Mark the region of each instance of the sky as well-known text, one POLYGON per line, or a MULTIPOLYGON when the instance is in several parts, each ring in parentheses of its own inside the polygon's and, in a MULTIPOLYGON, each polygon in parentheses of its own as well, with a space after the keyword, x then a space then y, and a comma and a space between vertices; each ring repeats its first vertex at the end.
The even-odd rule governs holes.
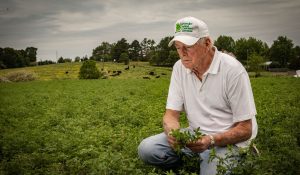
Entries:
POLYGON ((56 61, 60 56, 73 59, 77 56, 81 57, 86 56, 91 56, 93 50, 103 42, 115 43, 123 37, 130 43, 135 39, 141 42, 144 38, 153 39, 158 43, 162 38, 173 35, 175 21, 183 17, 192 16, 202 20, 208 25, 211 37, 215 40, 221 35, 231 36, 235 40, 242 38, 254 37, 265 42, 270 46, 280 36, 286 36, 293 41, 294 45, 300 45, 300 0, 295 0, 181 0, 80 0, 0 0, 0 48, 10 47, 17 49, 24 49, 27 47, 37 47, 37 60, 51 60, 56 61))

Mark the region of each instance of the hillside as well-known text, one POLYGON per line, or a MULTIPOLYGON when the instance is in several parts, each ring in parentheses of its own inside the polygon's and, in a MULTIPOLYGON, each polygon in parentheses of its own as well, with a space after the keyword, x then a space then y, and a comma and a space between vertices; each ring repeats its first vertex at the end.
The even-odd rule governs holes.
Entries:
MULTIPOLYGON (((171 74, 171 68, 161 67, 155 67, 151 66, 148 62, 131 62, 128 70, 125 70, 128 66, 121 63, 114 63, 108 62, 104 63, 98 62, 97 65, 98 69, 103 72, 107 75, 109 79, 126 79, 130 78, 139 79, 143 79, 143 77, 148 77, 151 79, 157 78, 161 78, 171 74), (120 75, 116 76, 112 76, 115 74, 114 71, 121 71, 120 75), (154 73, 154 75, 149 75, 150 71, 154 73)), ((0 70, 0 76, 4 76, 12 72, 24 72, 33 73, 37 78, 37 80, 57 80, 74 79, 78 79, 79 70, 82 64, 81 62, 73 63, 64 63, 48 65, 29 67, 10 69, 6 69, 0 70)))

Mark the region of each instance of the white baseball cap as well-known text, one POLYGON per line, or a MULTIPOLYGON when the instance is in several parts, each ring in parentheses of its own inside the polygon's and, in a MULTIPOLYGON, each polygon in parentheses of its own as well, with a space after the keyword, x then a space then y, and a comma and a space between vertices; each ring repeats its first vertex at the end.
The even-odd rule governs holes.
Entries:
POLYGON ((184 18, 177 20, 175 24, 175 31, 174 38, 169 42, 168 46, 171 47, 174 42, 175 41, 179 41, 185 44, 186 45, 193 45, 201 38, 209 36, 209 33, 207 25, 202 21, 196 18, 192 17, 184 17, 184 18))

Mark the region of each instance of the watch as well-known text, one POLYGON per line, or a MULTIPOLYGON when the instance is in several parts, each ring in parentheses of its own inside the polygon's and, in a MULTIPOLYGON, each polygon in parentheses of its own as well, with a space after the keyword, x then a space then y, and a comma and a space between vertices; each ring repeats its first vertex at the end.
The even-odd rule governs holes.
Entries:
POLYGON ((209 134, 208 135, 210 138, 210 147, 209 145, 210 149, 212 146, 213 148, 215 144, 215 140, 213 136, 209 134))

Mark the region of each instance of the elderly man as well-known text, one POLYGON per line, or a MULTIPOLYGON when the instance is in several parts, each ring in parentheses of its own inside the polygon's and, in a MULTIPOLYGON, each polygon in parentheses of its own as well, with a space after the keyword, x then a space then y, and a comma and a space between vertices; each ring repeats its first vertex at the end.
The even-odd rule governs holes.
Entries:
POLYGON ((217 173, 216 169, 217 161, 208 162, 210 150, 214 146, 217 155, 224 157, 227 151, 226 145, 234 145, 235 148, 248 146, 250 142, 257 135, 256 110, 248 74, 240 62, 233 57, 224 53, 218 51, 209 35, 208 27, 204 22, 193 17, 185 17, 177 21, 175 25, 175 33, 174 38, 170 41, 169 46, 174 44, 176 48, 180 58, 174 65, 170 83, 166 109, 163 119, 164 132, 160 134, 144 139, 139 145, 138 152, 141 159, 146 163, 162 167, 171 167, 178 166, 180 159, 173 150, 176 139, 169 134, 171 130, 180 128, 179 118, 181 110, 186 112, 190 130, 200 127, 201 132, 206 135, 194 143, 187 144, 187 146, 193 153, 198 153, 201 158, 200 167, 200 175, 212 175, 217 173))

